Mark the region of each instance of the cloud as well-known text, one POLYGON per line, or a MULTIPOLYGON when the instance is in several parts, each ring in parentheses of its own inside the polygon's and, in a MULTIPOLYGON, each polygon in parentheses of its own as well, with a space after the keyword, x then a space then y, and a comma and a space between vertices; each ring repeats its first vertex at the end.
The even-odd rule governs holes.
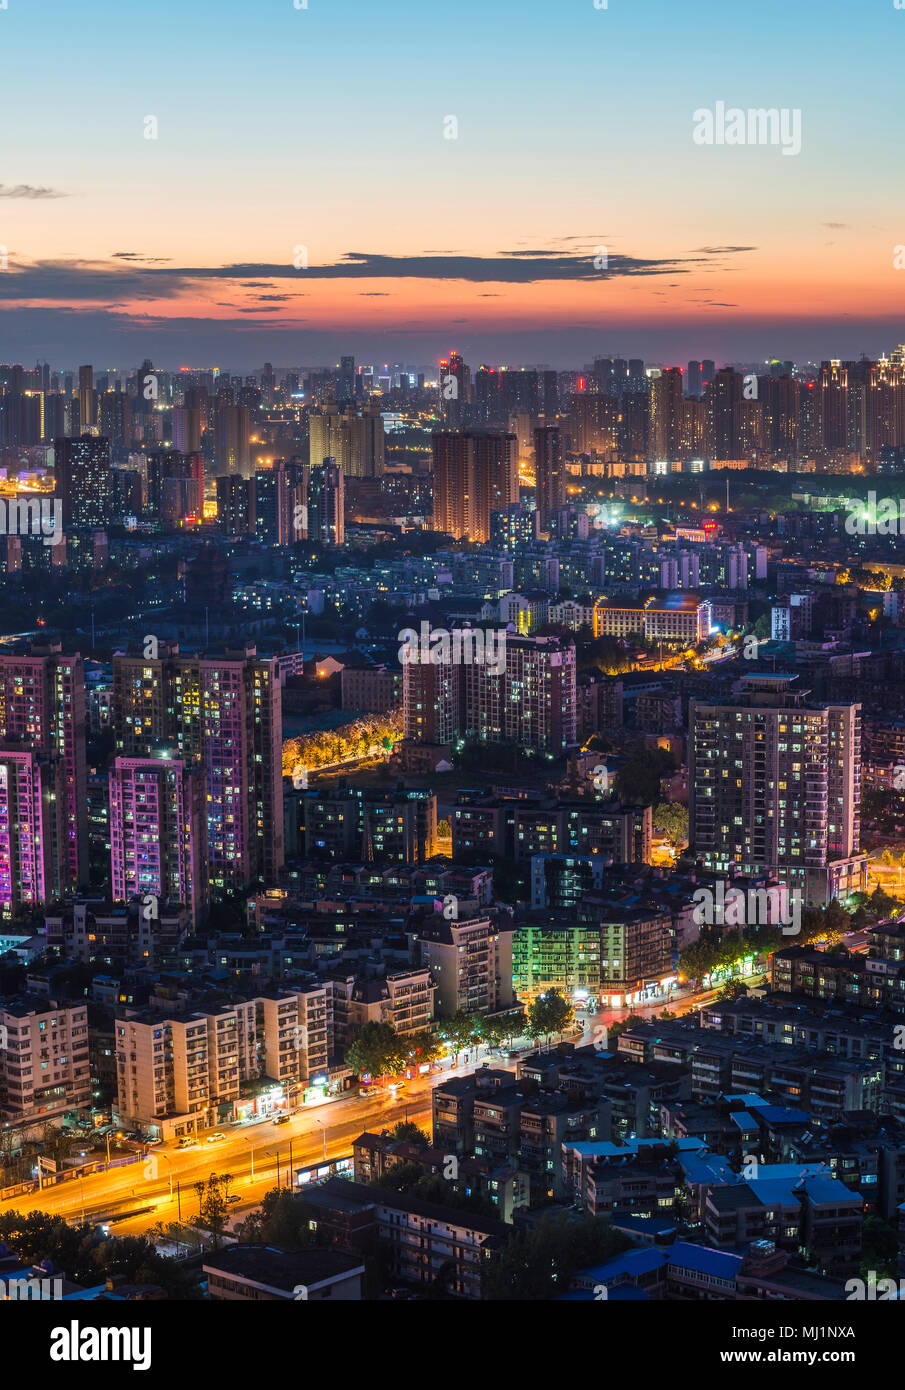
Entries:
POLYGON ((69 196, 63 192, 49 188, 22 184, 13 186, 0 184, 0 199, 13 199, 36 200, 61 198, 69 196))
POLYGON ((593 256, 534 250, 524 253, 506 251, 497 256, 425 255, 397 256, 351 250, 334 263, 298 269, 290 263, 237 263, 214 266, 176 266, 138 260, 139 252, 120 252, 104 262, 61 258, 17 266, 0 275, 0 300, 92 304, 150 298, 165 300, 190 291, 196 292, 206 282, 231 282, 232 293, 242 288, 278 289, 276 282, 291 279, 296 286, 307 280, 414 280, 519 285, 547 282, 576 283, 628 278, 691 274, 693 270, 712 267, 714 258, 755 249, 748 247, 710 247, 676 258, 649 258, 610 254, 605 274, 595 268, 593 256))

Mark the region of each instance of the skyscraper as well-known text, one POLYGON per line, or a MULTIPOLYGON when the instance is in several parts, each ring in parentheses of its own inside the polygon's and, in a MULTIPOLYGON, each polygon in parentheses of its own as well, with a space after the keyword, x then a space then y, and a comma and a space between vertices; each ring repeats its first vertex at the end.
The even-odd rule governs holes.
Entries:
POLYGON ((255 480, 233 474, 216 477, 217 512, 218 520, 226 535, 232 536, 253 535, 256 529, 256 516, 255 509, 256 489, 255 480))
POLYGON ((219 395, 214 411, 214 435, 213 444, 215 465, 219 472, 231 474, 237 473, 245 477, 250 476, 251 466, 249 408, 245 405, 233 404, 220 399, 219 395))
POLYGON ((110 443, 106 437, 83 435, 75 439, 57 438, 54 444, 55 475, 62 502, 64 528, 75 527, 106 528, 110 523, 112 507, 112 489, 110 443))
POLYGON ((743 377, 731 368, 724 368, 717 373, 705 391, 705 401, 708 413, 707 426, 707 455, 718 460, 738 459, 741 455, 740 430, 743 396, 743 377))
POLYGON ((56 753, 39 753, 22 745, 0 744, 0 912, 7 916, 22 908, 53 902, 69 886, 67 864, 65 814, 65 773, 63 761, 56 753))
POLYGON ((64 886, 74 890, 87 881, 88 861, 86 751, 86 714, 83 664, 80 654, 64 655, 59 647, 33 647, 28 655, 4 653, 0 656, 0 741, 16 740, 37 753, 57 753, 62 760, 64 776, 64 837, 61 873, 64 886))
POLYGON ((258 471, 255 476, 255 529, 257 538, 266 544, 284 546, 293 544, 307 536, 307 491, 309 471, 307 467, 276 458, 271 469, 258 471))
POLYGON ((808 705, 807 693, 792 690, 793 676, 777 675, 744 678, 742 697, 732 703, 690 702, 690 844, 711 872, 768 873, 820 903, 862 888, 863 857, 859 857, 861 737, 859 705, 808 705))
POLYGON ((579 453, 596 453, 608 456, 616 452, 618 441, 618 404, 612 397, 598 393, 575 393, 571 398, 570 417, 572 448, 579 453))
POLYGON ((504 510, 518 500, 517 437, 512 433, 443 432, 433 434, 434 529, 478 542, 488 541, 490 533, 490 513, 504 510))
POLYGON ((307 493, 307 516, 308 538, 319 545, 328 546, 342 546, 345 541, 344 516, 344 474, 333 459, 327 458, 318 466, 312 466, 309 470, 307 493))
POLYGON ((469 418, 468 410, 471 400, 471 371, 459 353, 453 351, 448 358, 441 360, 439 371, 439 403, 441 417, 449 429, 460 428, 469 418))
POLYGON ((210 887, 216 896, 256 883, 273 884, 284 857, 280 682, 276 661, 257 657, 254 645, 220 655, 181 656, 177 648, 162 647, 156 659, 114 653, 113 719, 118 754, 133 758, 150 757, 159 743, 172 745, 187 766, 199 761, 204 769, 210 887))
POLYGON ((355 396, 355 361, 354 356, 342 356, 340 360, 340 366, 337 383, 337 399, 344 403, 353 401, 355 396))
POLYGON ((93 367, 89 365, 79 366, 79 415, 81 428, 84 432, 95 426, 97 422, 97 411, 93 367))
POLYGON ((682 374, 680 368, 670 368, 651 378, 650 395, 650 424, 648 448, 651 461, 673 460, 679 457, 683 418, 683 389, 682 374))
POLYGON ((574 643, 551 637, 516 637, 509 634, 505 644, 505 666, 500 670, 480 663, 462 664, 447 662, 403 663, 403 709, 405 737, 416 742, 446 745, 460 738, 489 743, 511 742, 537 751, 560 755, 576 743, 576 664, 574 643))
POLYGON ((376 404, 365 404, 359 412, 351 403, 341 412, 336 402, 328 401, 322 410, 311 410, 309 417, 309 461, 312 466, 319 466, 327 459, 333 459, 346 477, 381 477, 385 470, 385 432, 383 419, 376 404))
POLYGON ((112 897, 116 902, 127 902, 136 897, 168 898, 170 904, 182 903, 187 907, 193 927, 205 917, 208 899, 207 862, 207 819, 205 812, 203 772, 200 765, 190 766, 164 748, 156 757, 140 758, 117 757, 110 772, 109 787, 112 897))
POLYGON ((546 530, 549 526, 551 515, 565 504, 567 494, 565 466, 560 426, 544 423, 533 430, 536 491, 536 506, 539 513, 541 529, 546 530))

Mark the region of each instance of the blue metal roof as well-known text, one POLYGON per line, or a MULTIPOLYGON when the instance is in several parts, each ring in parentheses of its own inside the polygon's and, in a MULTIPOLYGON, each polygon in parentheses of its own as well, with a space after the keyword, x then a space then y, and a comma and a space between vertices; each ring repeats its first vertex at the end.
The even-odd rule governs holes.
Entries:
POLYGON ((711 1248, 694 1245, 687 1242, 676 1242, 666 1253, 668 1265, 682 1269, 686 1269, 724 1279, 735 1280, 743 1261, 743 1257, 729 1254, 711 1248))

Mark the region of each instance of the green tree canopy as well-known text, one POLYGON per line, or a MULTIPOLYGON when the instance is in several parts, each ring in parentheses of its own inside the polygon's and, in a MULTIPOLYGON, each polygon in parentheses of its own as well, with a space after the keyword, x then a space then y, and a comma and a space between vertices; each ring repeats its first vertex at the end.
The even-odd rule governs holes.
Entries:
POLYGON ((489 1262, 482 1273, 482 1299, 493 1301, 550 1301, 567 1292, 574 1274, 579 1270, 613 1257, 630 1247, 631 1241, 614 1231, 603 1218, 556 1216, 544 1217, 530 1232, 513 1234, 495 1259, 489 1262))
POLYGON ((346 1062, 358 1076, 370 1075, 375 1081, 387 1076, 397 1076, 405 1070, 409 1060, 409 1050, 407 1040, 401 1038, 392 1025, 382 1022, 370 1022, 365 1024, 346 1052, 346 1062))
POLYGON ((674 846, 687 842, 689 826, 689 813, 687 807, 678 802, 660 802, 654 809, 652 818, 654 829, 659 833, 666 836, 674 846))

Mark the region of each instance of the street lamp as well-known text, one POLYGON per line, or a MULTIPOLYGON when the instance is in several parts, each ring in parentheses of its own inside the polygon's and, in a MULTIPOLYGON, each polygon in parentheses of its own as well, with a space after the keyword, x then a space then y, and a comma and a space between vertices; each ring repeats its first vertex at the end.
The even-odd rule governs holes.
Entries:
POLYGON ((173 1194, 173 1183, 172 1162, 169 1156, 164 1152, 159 1155, 167 1161, 169 1169, 169 1179, 170 1197, 172 1200, 173 1194))
POLYGON ((315 1124, 316 1124, 322 1128, 323 1136, 323 1155, 325 1161, 328 1158, 327 1151, 327 1136, 326 1123, 313 1116, 315 1124))

